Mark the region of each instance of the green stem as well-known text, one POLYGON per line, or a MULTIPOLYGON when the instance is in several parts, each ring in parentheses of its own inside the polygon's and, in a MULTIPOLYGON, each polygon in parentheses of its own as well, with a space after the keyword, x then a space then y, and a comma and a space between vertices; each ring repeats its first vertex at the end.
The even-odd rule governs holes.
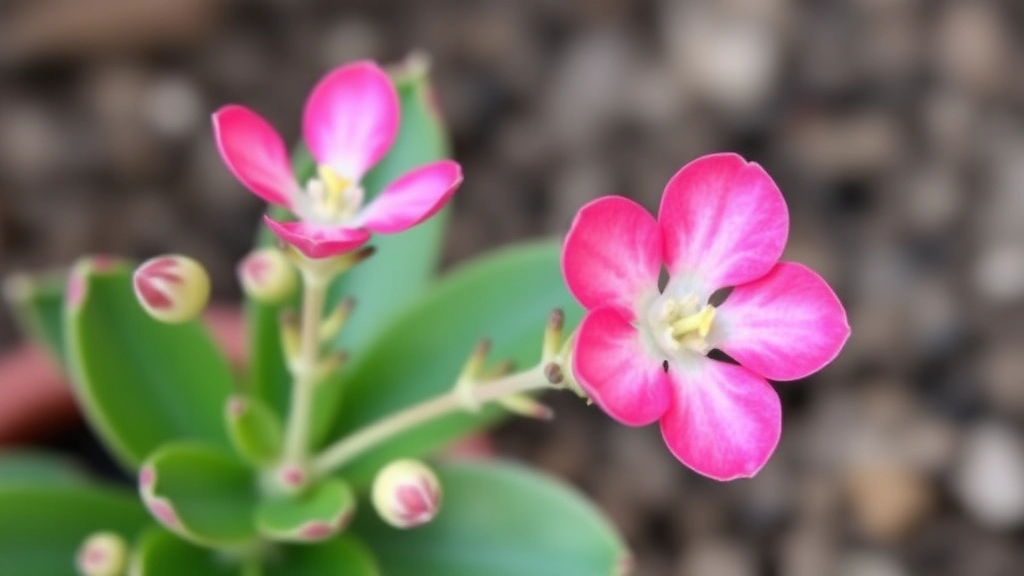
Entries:
POLYGON ((512 395, 550 387, 542 364, 531 369, 487 382, 468 389, 456 389, 386 417, 334 443, 322 452, 312 463, 312 473, 317 476, 330 473, 370 449, 409 429, 449 414, 485 404, 512 395))
POLYGON ((299 357, 293 367, 293 378, 292 393, 285 439, 284 454, 285 461, 300 464, 306 459, 309 443, 318 359, 320 347, 318 331, 321 322, 328 284, 312 274, 304 274, 304 283, 303 306, 300 329, 299 357))

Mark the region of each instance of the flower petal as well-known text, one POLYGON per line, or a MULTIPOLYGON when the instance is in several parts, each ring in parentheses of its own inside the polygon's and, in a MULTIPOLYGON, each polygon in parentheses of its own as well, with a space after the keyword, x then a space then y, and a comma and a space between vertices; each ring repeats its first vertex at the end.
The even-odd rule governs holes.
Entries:
POLYGON ((639 316, 638 309, 646 299, 655 297, 658 293, 658 280, 662 263, 661 235, 656 221, 647 210, 632 200, 618 196, 606 196, 590 202, 580 209, 567 235, 562 256, 562 270, 569 290, 584 307, 592 309, 601 306, 612 306, 629 321, 639 316))
POLYGON ((663 359, 647 351, 641 340, 641 334, 613 308, 603 306, 588 313, 579 326, 573 351, 573 373, 584 390, 611 417, 627 425, 638 426, 652 423, 664 414, 671 402, 671 391, 668 378, 663 368, 663 359))
POLYGON ((313 157, 321 165, 328 165, 344 177, 359 181, 365 173, 385 155, 397 136, 400 112, 397 93, 387 74, 373 62, 361 61, 338 68, 324 77, 313 90, 307 102, 303 117, 303 135, 313 157))
POLYGON ((827 283, 813 271, 800 264, 785 262, 777 265, 765 276, 753 282, 737 286, 717 310, 711 343, 751 370, 773 380, 795 380, 816 372, 835 358, 851 332, 844 308, 827 283))
POLYGON ((665 258, 671 275, 698 276, 707 292, 751 281, 767 273, 781 256, 788 234, 788 213, 781 193, 768 174, 757 163, 748 163, 736 154, 712 154, 692 161, 675 174, 666 187, 659 210, 659 221, 664 237, 665 258))
POLYGON ((777 445, 781 432, 781 405, 778 395, 765 380, 743 367, 703 358, 699 362, 683 363, 670 363, 669 376, 673 384, 674 396, 672 406, 661 420, 661 430, 668 448, 680 461, 700 474, 722 481, 754 476, 765 464, 777 445))
POLYGON ((265 215, 265 223, 275 235, 288 244, 293 246, 309 258, 324 258, 338 255, 352 251, 367 242, 370 237, 370 232, 360 229, 331 226, 325 226, 313 223, 300 221, 280 223, 265 215))
POLYGON ((355 225, 379 233, 396 233, 416 225, 433 215, 442 208, 462 181, 461 167, 455 161, 443 160, 422 166, 407 172, 391 183, 361 212, 355 225))
POLYGON ((264 119, 250 109, 236 105, 229 105, 218 110, 212 117, 216 144, 225 163, 234 176, 255 194, 270 203, 291 208, 296 194, 301 191, 292 172, 287 150, 280 136, 264 119))

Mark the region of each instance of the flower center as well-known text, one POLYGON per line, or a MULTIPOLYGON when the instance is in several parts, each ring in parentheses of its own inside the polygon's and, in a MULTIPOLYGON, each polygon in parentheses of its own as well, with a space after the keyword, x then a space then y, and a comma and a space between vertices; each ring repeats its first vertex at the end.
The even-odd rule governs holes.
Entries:
POLYGON ((651 329, 651 334, 661 349, 669 356, 678 356, 682 353, 693 352, 703 355, 711 348, 706 339, 712 327, 715 315, 715 308, 709 304, 702 304, 696 296, 691 295, 681 298, 674 298, 663 295, 653 302, 648 312, 648 322, 651 329))
POLYGON ((335 223, 347 221, 355 216, 362 204, 364 197, 364 189, 355 181, 340 175, 328 166, 319 166, 318 171, 318 176, 310 179, 305 186, 308 197, 308 209, 304 215, 315 221, 326 223, 335 223))

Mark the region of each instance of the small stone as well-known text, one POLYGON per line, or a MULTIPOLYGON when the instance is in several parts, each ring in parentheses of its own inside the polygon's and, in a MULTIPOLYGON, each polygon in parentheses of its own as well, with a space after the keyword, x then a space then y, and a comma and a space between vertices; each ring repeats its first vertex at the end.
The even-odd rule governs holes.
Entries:
POLYGON ((987 246, 974 264, 973 277, 975 287, 982 296, 997 304, 1013 304, 1024 298, 1024 244, 1013 241, 1003 241, 987 246))
POLYGON ((143 116, 158 134, 170 139, 183 139, 198 131, 203 123, 206 106, 198 89, 189 79, 181 76, 166 76, 153 81, 148 87, 142 105, 143 116))
POLYGON ((979 425, 968 432, 953 477, 954 491, 970 514, 980 522, 994 529, 1005 529, 1018 526, 1024 521, 1024 443, 1017 431, 1002 423, 990 421, 979 425))
POLYGON ((676 574, 680 576, 756 576, 759 572, 757 567, 756 560, 750 550, 736 542, 728 540, 712 540, 706 541, 698 540, 691 543, 683 554, 676 574))
POLYGON ((897 560, 888 554, 877 552, 858 551, 849 553, 840 561, 838 576, 907 576, 907 572, 897 560))
POLYGON ((924 520, 933 509, 936 496, 930 482, 918 472, 908 467, 895 464, 877 464, 855 467, 848 480, 848 490, 853 516, 862 533, 873 541, 884 543, 898 542, 912 533, 924 520))
POLYGON ((733 114, 746 114, 761 108, 771 97, 779 71, 782 53, 780 32, 773 27, 770 19, 749 17, 745 11, 722 9, 720 4, 706 3, 667 3, 670 8, 663 18, 665 38, 676 74, 681 84, 690 85, 707 104, 733 114))
POLYGON ((955 83, 980 93, 989 93, 997 90, 1005 79, 1011 41, 1006 27, 1008 20, 995 2, 954 2, 946 5, 939 19, 934 52, 939 68, 946 78, 955 83))

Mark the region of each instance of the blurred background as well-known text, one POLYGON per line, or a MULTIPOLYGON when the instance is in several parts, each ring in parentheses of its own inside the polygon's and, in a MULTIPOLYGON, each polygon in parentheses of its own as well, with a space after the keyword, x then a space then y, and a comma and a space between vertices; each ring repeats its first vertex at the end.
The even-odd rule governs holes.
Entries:
MULTIPOLYGON (((445 260, 447 266, 512 240, 564 233, 577 207, 608 192, 628 195, 654 209, 669 175, 694 156, 731 149, 766 166, 789 200, 793 226, 787 257, 808 263, 829 279, 848 308, 854 335, 837 363, 807 381, 777 386, 785 403, 785 432, 777 455, 756 479, 724 484, 704 480, 679 465, 663 447, 657 428, 627 430, 565 394, 551 399, 560 416, 554 424, 514 421, 495 434, 499 451, 532 462, 580 486, 602 506, 630 540, 641 576, 995 576, 1024 574, 1024 88, 1024 4, 1016 0, 693 0, 343 1, 309 0, 0 0, 0 274, 67 263, 85 251, 143 256, 169 251, 190 253, 209 266, 221 301, 238 299, 232 265, 248 248, 263 206, 228 174, 215 151, 207 115, 228 101, 252 106, 295 140, 304 97, 321 74, 339 63, 364 56, 391 62, 420 47, 432 54, 438 95, 467 178, 456 198, 445 260)), ((14 346, 18 337, 8 312, 0 309, 0 350, 14 346)))

